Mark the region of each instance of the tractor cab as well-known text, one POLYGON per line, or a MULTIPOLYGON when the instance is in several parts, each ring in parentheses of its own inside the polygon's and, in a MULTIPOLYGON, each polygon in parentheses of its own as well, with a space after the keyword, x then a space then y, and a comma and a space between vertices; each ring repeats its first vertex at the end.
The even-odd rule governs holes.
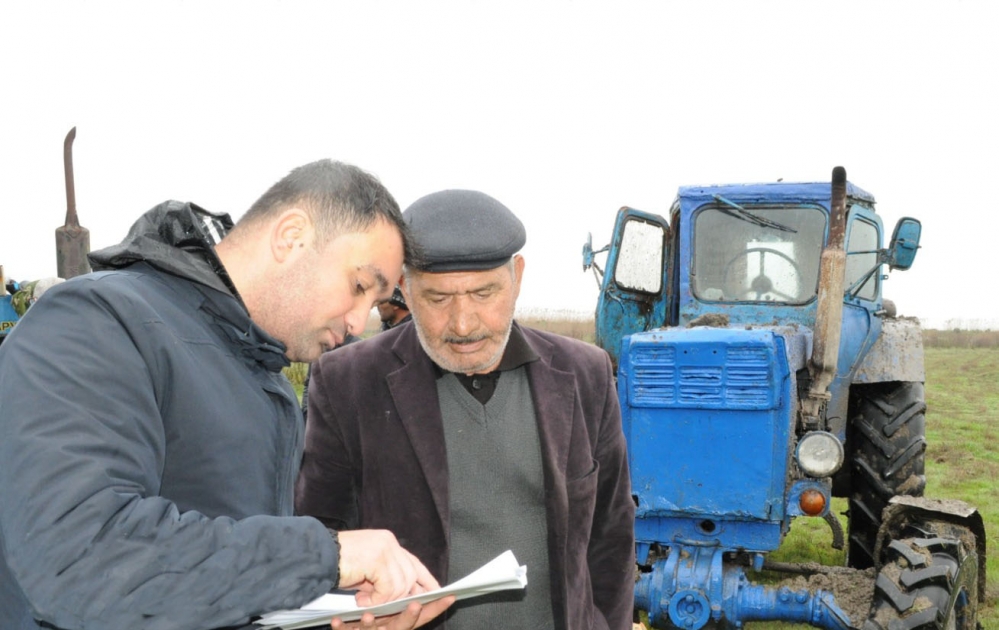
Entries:
MULTIPOLYGON (((723 322, 727 325, 759 325, 774 322, 814 327, 818 300, 821 255, 829 233, 830 186, 825 183, 735 185, 681 188, 671 208, 669 223, 661 216, 626 207, 618 211, 612 244, 600 251, 608 251, 606 275, 596 261, 591 242, 584 246, 584 269, 593 269, 602 290, 596 313, 596 342, 617 358, 621 337, 631 333, 663 327, 702 325, 723 322)), ((908 269, 917 248, 921 229, 919 221, 907 217, 899 221, 888 249, 880 249, 884 225, 874 210, 874 196, 847 182, 846 267, 844 303, 861 312, 865 327, 878 323, 870 317, 885 308, 881 293, 883 263, 898 269, 908 269)), ((877 337, 876 329, 863 337, 877 337)))

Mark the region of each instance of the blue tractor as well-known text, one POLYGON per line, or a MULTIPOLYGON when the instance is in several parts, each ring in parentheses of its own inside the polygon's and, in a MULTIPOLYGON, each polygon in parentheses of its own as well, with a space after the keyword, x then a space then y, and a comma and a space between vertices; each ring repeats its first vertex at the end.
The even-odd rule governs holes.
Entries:
POLYGON ((584 269, 593 269, 601 289, 596 316, 596 340, 615 360, 636 505, 636 605, 656 628, 740 628, 749 621, 780 620, 833 630, 976 629, 978 605, 985 593, 985 533, 979 512, 963 502, 924 499, 925 406, 922 338, 918 320, 897 317, 892 303, 881 296, 885 269, 906 270, 912 265, 922 232, 919 220, 900 218, 886 246, 873 195, 848 182, 844 168, 836 167, 830 182, 680 187, 669 219, 626 207, 619 210, 611 245, 595 252, 590 241, 583 249, 584 269), (766 555, 778 548, 797 518, 825 519, 833 547, 847 546, 847 567, 773 562, 766 555), (830 509, 832 497, 846 497, 848 532, 830 509), (594 256, 607 251, 603 270, 594 256))

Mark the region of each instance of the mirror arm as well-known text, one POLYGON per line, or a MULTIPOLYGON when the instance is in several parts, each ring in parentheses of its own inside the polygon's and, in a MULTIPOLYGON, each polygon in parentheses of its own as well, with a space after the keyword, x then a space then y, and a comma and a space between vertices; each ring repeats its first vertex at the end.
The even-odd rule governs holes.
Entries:
POLYGON ((604 273, 602 269, 594 262, 593 262, 591 267, 595 278, 597 282, 598 288, 602 286, 604 273))

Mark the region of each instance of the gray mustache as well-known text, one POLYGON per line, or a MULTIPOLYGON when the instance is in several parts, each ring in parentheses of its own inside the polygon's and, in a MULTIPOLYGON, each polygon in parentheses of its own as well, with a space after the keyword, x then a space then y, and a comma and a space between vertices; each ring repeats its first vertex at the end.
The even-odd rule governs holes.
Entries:
POLYGON ((444 341, 449 344, 468 345, 489 338, 489 335, 476 335, 478 336, 462 337, 457 337, 449 336, 444 338, 444 341))

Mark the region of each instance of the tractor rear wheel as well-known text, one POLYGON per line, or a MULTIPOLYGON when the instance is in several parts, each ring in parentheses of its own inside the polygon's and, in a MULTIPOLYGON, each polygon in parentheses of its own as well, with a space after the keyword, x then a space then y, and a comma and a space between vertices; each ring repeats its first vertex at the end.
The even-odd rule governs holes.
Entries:
POLYGON ((848 565, 864 570, 875 565, 874 547, 882 520, 882 512, 891 497, 897 495, 922 496, 925 485, 924 467, 925 439, 925 405, 923 384, 916 382, 891 382, 853 386, 850 396, 850 417, 847 437, 848 463, 850 470, 848 565))
POLYGON ((884 562, 876 580, 871 610, 862 630, 975 630, 977 625, 978 583, 978 562, 974 534, 966 527, 939 521, 928 521, 907 528, 903 538, 893 540, 883 549, 884 562))

